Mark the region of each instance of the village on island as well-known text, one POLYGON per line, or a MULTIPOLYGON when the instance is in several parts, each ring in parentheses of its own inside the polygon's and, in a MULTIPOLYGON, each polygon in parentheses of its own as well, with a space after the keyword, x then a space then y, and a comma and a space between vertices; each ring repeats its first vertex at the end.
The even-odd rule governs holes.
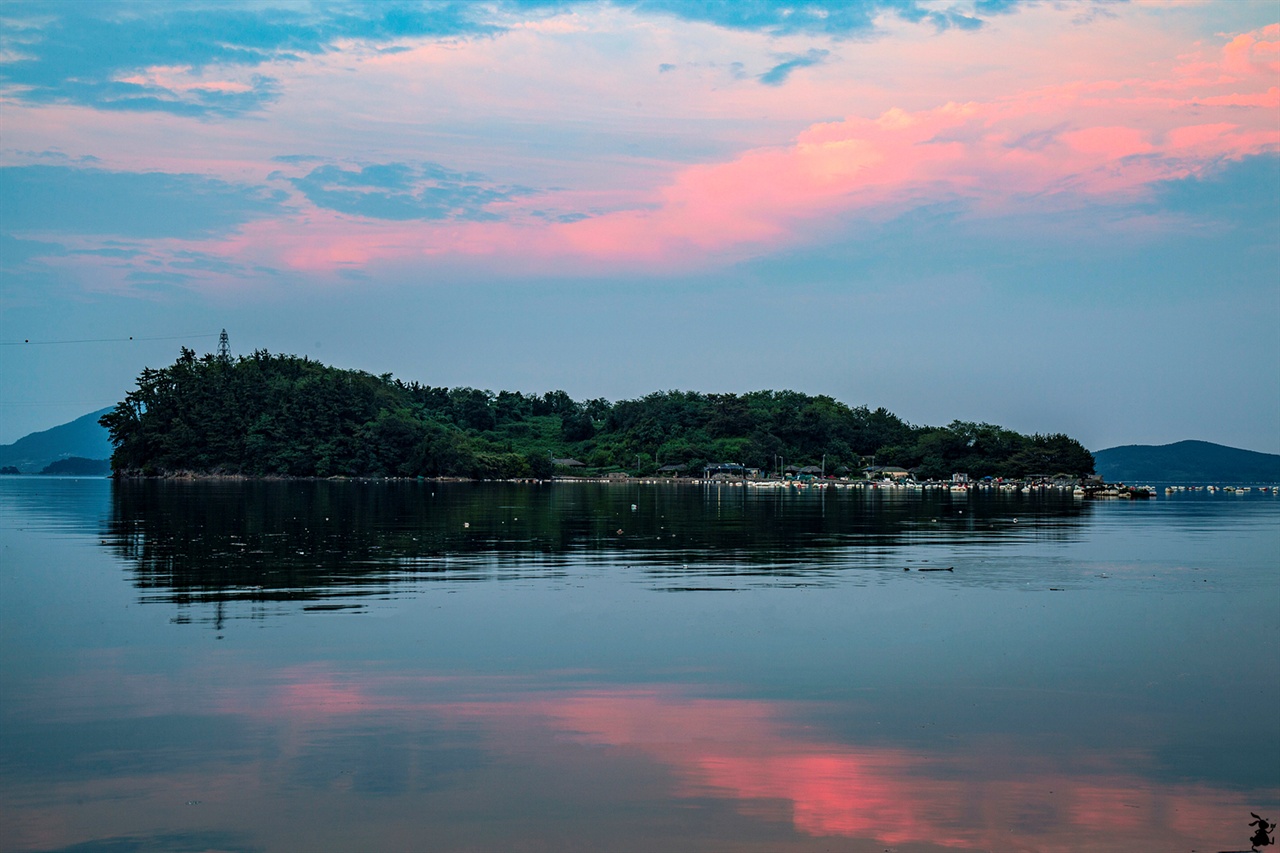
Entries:
MULTIPOLYGON (((901 467, 868 465, 856 471, 841 467, 829 473, 821 466, 786 466, 781 459, 773 472, 733 463, 706 464, 698 471, 685 464, 670 464, 659 467, 653 476, 636 477, 621 471, 596 475, 587 473, 585 463, 573 458, 552 459, 556 471, 555 480, 616 483, 736 484, 755 489, 849 489, 927 491, 944 491, 963 494, 987 491, 1026 493, 1051 491, 1068 492, 1079 498, 1145 499, 1155 497, 1157 490, 1155 486, 1104 482, 1100 475, 1078 477, 1064 473, 1035 475, 1014 479, 994 477, 971 478, 967 473, 955 472, 949 480, 917 479, 914 472, 901 467)), ((1250 486, 1172 485, 1164 488, 1166 494, 1187 491, 1245 493, 1253 490, 1250 486)), ((1280 493, 1280 489, 1262 485, 1258 491, 1280 493)))

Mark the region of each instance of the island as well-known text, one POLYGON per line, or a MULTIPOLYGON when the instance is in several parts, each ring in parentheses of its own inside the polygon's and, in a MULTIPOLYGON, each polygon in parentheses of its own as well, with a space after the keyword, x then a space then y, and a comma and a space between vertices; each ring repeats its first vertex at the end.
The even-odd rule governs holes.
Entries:
POLYGON ((960 472, 970 478, 1084 477, 1094 471, 1094 457, 1081 443, 1064 434, 1024 435, 992 424, 955 421, 943 427, 912 425, 883 408, 852 407, 825 395, 768 390, 740 394, 660 391, 632 401, 576 400, 560 390, 540 394, 439 387, 325 365, 310 358, 259 351, 241 357, 203 355, 184 347, 172 366, 143 369, 135 389, 100 418, 114 447, 110 465, 116 476, 212 475, 262 477, 453 477, 475 479, 551 478, 558 472, 630 476, 700 474, 709 466, 726 463, 738 470, 862 477, 865 470, 897 469, 921 479, 944 479, 960 472))

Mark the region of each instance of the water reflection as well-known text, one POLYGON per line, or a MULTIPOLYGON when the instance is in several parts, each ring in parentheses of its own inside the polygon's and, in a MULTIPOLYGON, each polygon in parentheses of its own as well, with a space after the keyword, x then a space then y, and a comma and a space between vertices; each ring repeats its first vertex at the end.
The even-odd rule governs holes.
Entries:
POLYGON ((895 547, 922 542, 970 547, 1029 538, 1069 538, 1088 517, 1092 506, 1056 492, 1033 500, 996 493, 954 500, 948 493, 816 490, 760 492, 737 487, 676 487, 587 484, 489 484, 329 482, 150 482, 115 483, 103 541, 133 566, 134 582, 147 599, 178 603, 329 601, 319 607, 340 608, 344 599, 390 595, 396 588, 422 581, 564 576, 565 566, 595 559, 634 567, 655 579, 673 579, 661 588, 674 591, 725 589, 705 580, 717 577, 816 580, 829 570, 884 564, 895 547), (680 577, 697 576, 699 583, 681 584, 680 577))
POLYGON ((1239 793, 1196 785, 1154 784, 1123 769, 1145 758, 1136 752, 1056 755, 999 736, 976 743, 956 742, 928 752, 885 746, 839 742, 802 724, 804 709, 758 700, 697 698, 669 690, 599 690, 527 702, 515 713, 540 715, 551 726, 591 743, 638 751, 673 769, 677 797, 728 797, 747 815, 790 821, 799 834, 873 839, 885 844, 931 843, 965 849, 1040 849, 1047 844, 1065 849, 1122 849, 1137 841, 1156 849, 1175 849, 1187 841, 1186 831, 1202 832, 1205 811, 1241 811, 1247 802, 1239 793))
MULTIPOLYGON (((725 686, 662 683, 605 685, 540 673, 519 677, 481 677, 308 664, 264 671, 224 660, 188 674, 191 694, 175 704, 170 683, 156 676, 110 672, 98 685, 117 704, 122 694, 110 676, 127 676, 129 698, 118 720, 79 719, 88 729, 55 749, 54 761, 26 768, 7 760, 0 768, 5 787, 25 806, 7 835, 19 848, 57 847, 78 836, 74 827, 48 824, 30 804, 47 796, 49 783, 99 821, 95 835, 106 849, 148 812, 204 832, 235 817, 255 830, 235 848, 359 849, 447 848, 483 835, 482 849, 594 849, 587 840, 628 839, 602 848, 659 849, 693 837, 716 838, 715 849, 751 848, 804 849, 810 841, 841 840, 840 849, 883 850, 892 844, 964 850, 1138 850, 1217 849, 1238 837, 1239 819, 1278 791, 1247 792, 1194 781, 1164 780, 1134 771, 1155 762, 1145 742, 1117 751, 958 732, 923 749, 874 738, 853 742, 821 724, 832 711, 870 717, 889 709, 728 695, 725 686), (136 745, 114 739, 109 730, 151 733, 136 745), (108 801, 123 797, 129 808, 113 816, 108 801), (352 819, 363 827, 359 843, 349 846, 352 819), (201 716, 174 712, 194 703, 205 710, 201 716), (102 781, 104 765, 117 777, 110 786, 102 781), (488 815, 484 830, 466 817, 488 815), (261 814, 264 800, 272 803, 272 819, 261 814)), ((50 745, 52 736, 81 714, 25 725, 34 745, 50 745)))
POLYGON ((108 496, 112 484, 103 477, 81 478, 50 476, 0 476, 0 509, 10 520, 51 532, 87 532, 95 534, 107 520, 110 510, 108 496))
POLYGON ((330 483, 0 482, 0 850, 704 849, 711 850, 1238 850, 1251 812, 1273 818, 1280 806, 1280 693, 1275 678, 1280 503, 1271 497, 1223 502, 1203 495, 1129 505, 886 494, 744 493, 739 489, 330 483), (189 630, 172 622, 248 618, 230 631, 189 630))

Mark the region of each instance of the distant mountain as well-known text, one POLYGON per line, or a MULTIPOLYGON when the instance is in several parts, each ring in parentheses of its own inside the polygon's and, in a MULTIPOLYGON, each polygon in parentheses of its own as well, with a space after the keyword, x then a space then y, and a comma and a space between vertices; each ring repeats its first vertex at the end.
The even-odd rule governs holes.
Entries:
POLYGON ((0 466, 14 466, 25 474, 41 472, 53 463, 71 457, 79 457, 91 460, 109 459, 113 449, 108 437, 108 431, 98 423, 98 418, 112 409, 105 408, 48 430, 32 433, 8 445, 0 445, 0 466))
POLYGON ((1280 455, 1239 449, 1202 441, 1188 440, 1166 445, 1127 445, 1094 452, 1096 471, 1105 481, 1130 483, 1149 482, 1172 483, 1254 482, 1269 483, 1280 482, 1280 455))
POLYGON ((104 476, 111 473, 110 463, 108 459, 90 459, 74 456, 54 461, 39 473, 46 475, 81 476, 104 476))

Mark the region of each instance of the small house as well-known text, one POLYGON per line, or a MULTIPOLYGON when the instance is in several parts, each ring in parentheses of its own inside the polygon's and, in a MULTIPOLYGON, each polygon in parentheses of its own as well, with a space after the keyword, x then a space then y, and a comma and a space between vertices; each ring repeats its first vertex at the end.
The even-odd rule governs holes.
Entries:
POLYGON ((703 479, 740 479, 745 477, 746 473, 744 466, 734 463, 717 463, 704 466, 703 479))
POLYGON ((910 472, 906 469, 894 466, 869 466, 863 469, 864 475, 869 479, 886 479, 899 480, 909 478, 910 472))

